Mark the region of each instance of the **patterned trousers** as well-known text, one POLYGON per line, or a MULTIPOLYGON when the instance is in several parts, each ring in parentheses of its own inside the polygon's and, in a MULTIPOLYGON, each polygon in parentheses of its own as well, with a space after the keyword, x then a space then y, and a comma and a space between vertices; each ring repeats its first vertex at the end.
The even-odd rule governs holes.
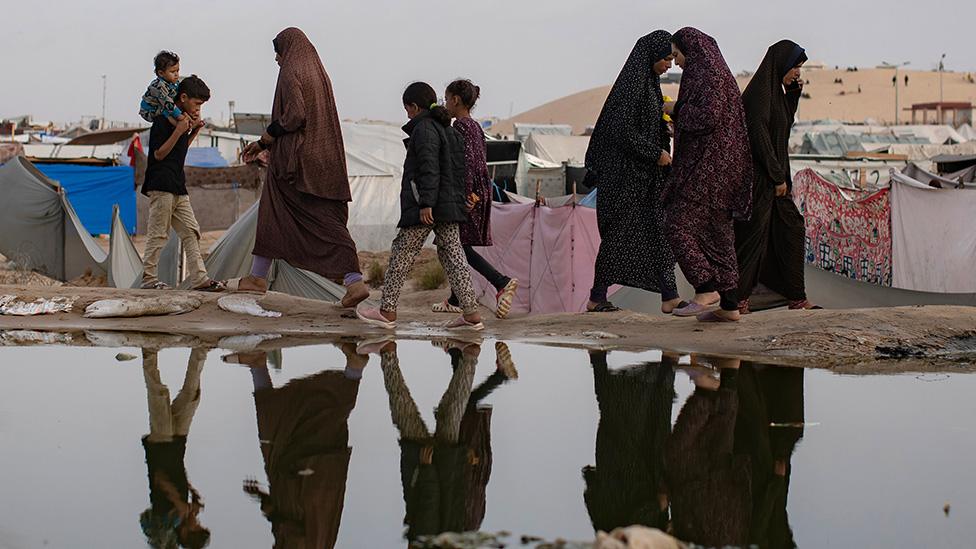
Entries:
POLYGON ((434 243, 437 249, 438 258, 448 277, 453 293, 458 296, 461 307, 466 315, 474 313, 478 310, 477 299, 472 286, 466 258, 460 240, 459 225, 455 223, 439 223, 432 226, 420 225, 401 229, 393 241, 389 266, 386 273, 382 296, 381 309, 386 312, 396 312, 401 289, 406 281, 407 276, 431 231, 435 234, 434 243))

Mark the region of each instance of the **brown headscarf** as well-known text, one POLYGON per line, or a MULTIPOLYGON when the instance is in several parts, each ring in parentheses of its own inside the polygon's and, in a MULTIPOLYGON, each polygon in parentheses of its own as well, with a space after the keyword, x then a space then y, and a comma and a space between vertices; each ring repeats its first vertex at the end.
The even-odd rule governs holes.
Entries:
POLYGON ((292 184, 301 192, 331 200, 351 201, 341 130, 331 83, 314 46, 300 29, 292 27, 284 30, 274 39, 275 50, 282 59, 272 109, 272 121, 278 123, 287 133, 276 139, 271 148, 271 159, 269 169, 269 182, 292 184))

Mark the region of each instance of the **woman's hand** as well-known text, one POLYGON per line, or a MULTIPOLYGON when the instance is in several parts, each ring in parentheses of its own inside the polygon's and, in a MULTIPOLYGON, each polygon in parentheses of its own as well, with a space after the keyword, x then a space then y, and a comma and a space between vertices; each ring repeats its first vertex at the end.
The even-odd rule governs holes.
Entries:
POLYGON ((675 102, 673 101, 668 101, 663 104, 664 113, 668 115, 672 115, 674 111, 675 102))
POLYGON ((246 163, 252 162, 257 159, 257 155, 262 151, 261 147, 257 141, 250 143, 243 149, 241 154, 242 160, 246 163))
POLYGON ((475 208, 475 204, 469 200, 465 202, 466 210, 470 213, 475 208))
POLYGON ((788 187, 785 182, 775 186, 775 197, 785 197, 788 192, 788 187))
POLYGON ((670 154, 666 151, 662 151, 659 158, 657 162, 658 166, 662 167, 671 165, 672 161, 670 154))
POLYGON ((434 220, 432 212, 432 208, 422 208, 420 211, 420 219, 423 224, 430 226, 434 224, 434 220))

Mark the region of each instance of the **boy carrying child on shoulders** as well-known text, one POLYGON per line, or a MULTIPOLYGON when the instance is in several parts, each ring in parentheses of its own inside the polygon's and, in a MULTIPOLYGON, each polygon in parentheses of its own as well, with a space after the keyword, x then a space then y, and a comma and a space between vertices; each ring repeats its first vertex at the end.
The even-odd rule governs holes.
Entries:
POLYGON ((200 291, 222 291, 225 285, 210 278, 204 265, 200 249, 200 229, 191 206, 185 183, 184 163, 188 148, 204 125, 200 113, 201 107, 210 97, 210 90, 198 76, 192 75, 179 82, 174 105, 185 115, 176 120, 175 126, 165 115, 155 116, 150 132, 148 162, 142 193, 150 199, 146 247, 144 257, 144 273, 141 287, 145 289, 168 289, 167 285, 158 280, 158 263, 161 252, 168 240, 170 229, 174 229, 181 240, 186 257, 186 266, 192 289, 200 291))

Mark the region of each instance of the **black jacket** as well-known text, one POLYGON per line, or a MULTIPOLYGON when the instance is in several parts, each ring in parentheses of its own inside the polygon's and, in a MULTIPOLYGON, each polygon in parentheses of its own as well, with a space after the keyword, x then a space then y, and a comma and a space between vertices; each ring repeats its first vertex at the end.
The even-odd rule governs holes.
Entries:
POLYGON ((433 208, 434 223, 459 223, 467 220, 464 192, 464 150, 462 138, 450 127, 444 128, 426 112, 406 124, 402 129, 409 137, 404 140, 407 151, 400 194, 401 214, 398 227, 402 228, 420 225, 420 209, 428 207, 433 208))

